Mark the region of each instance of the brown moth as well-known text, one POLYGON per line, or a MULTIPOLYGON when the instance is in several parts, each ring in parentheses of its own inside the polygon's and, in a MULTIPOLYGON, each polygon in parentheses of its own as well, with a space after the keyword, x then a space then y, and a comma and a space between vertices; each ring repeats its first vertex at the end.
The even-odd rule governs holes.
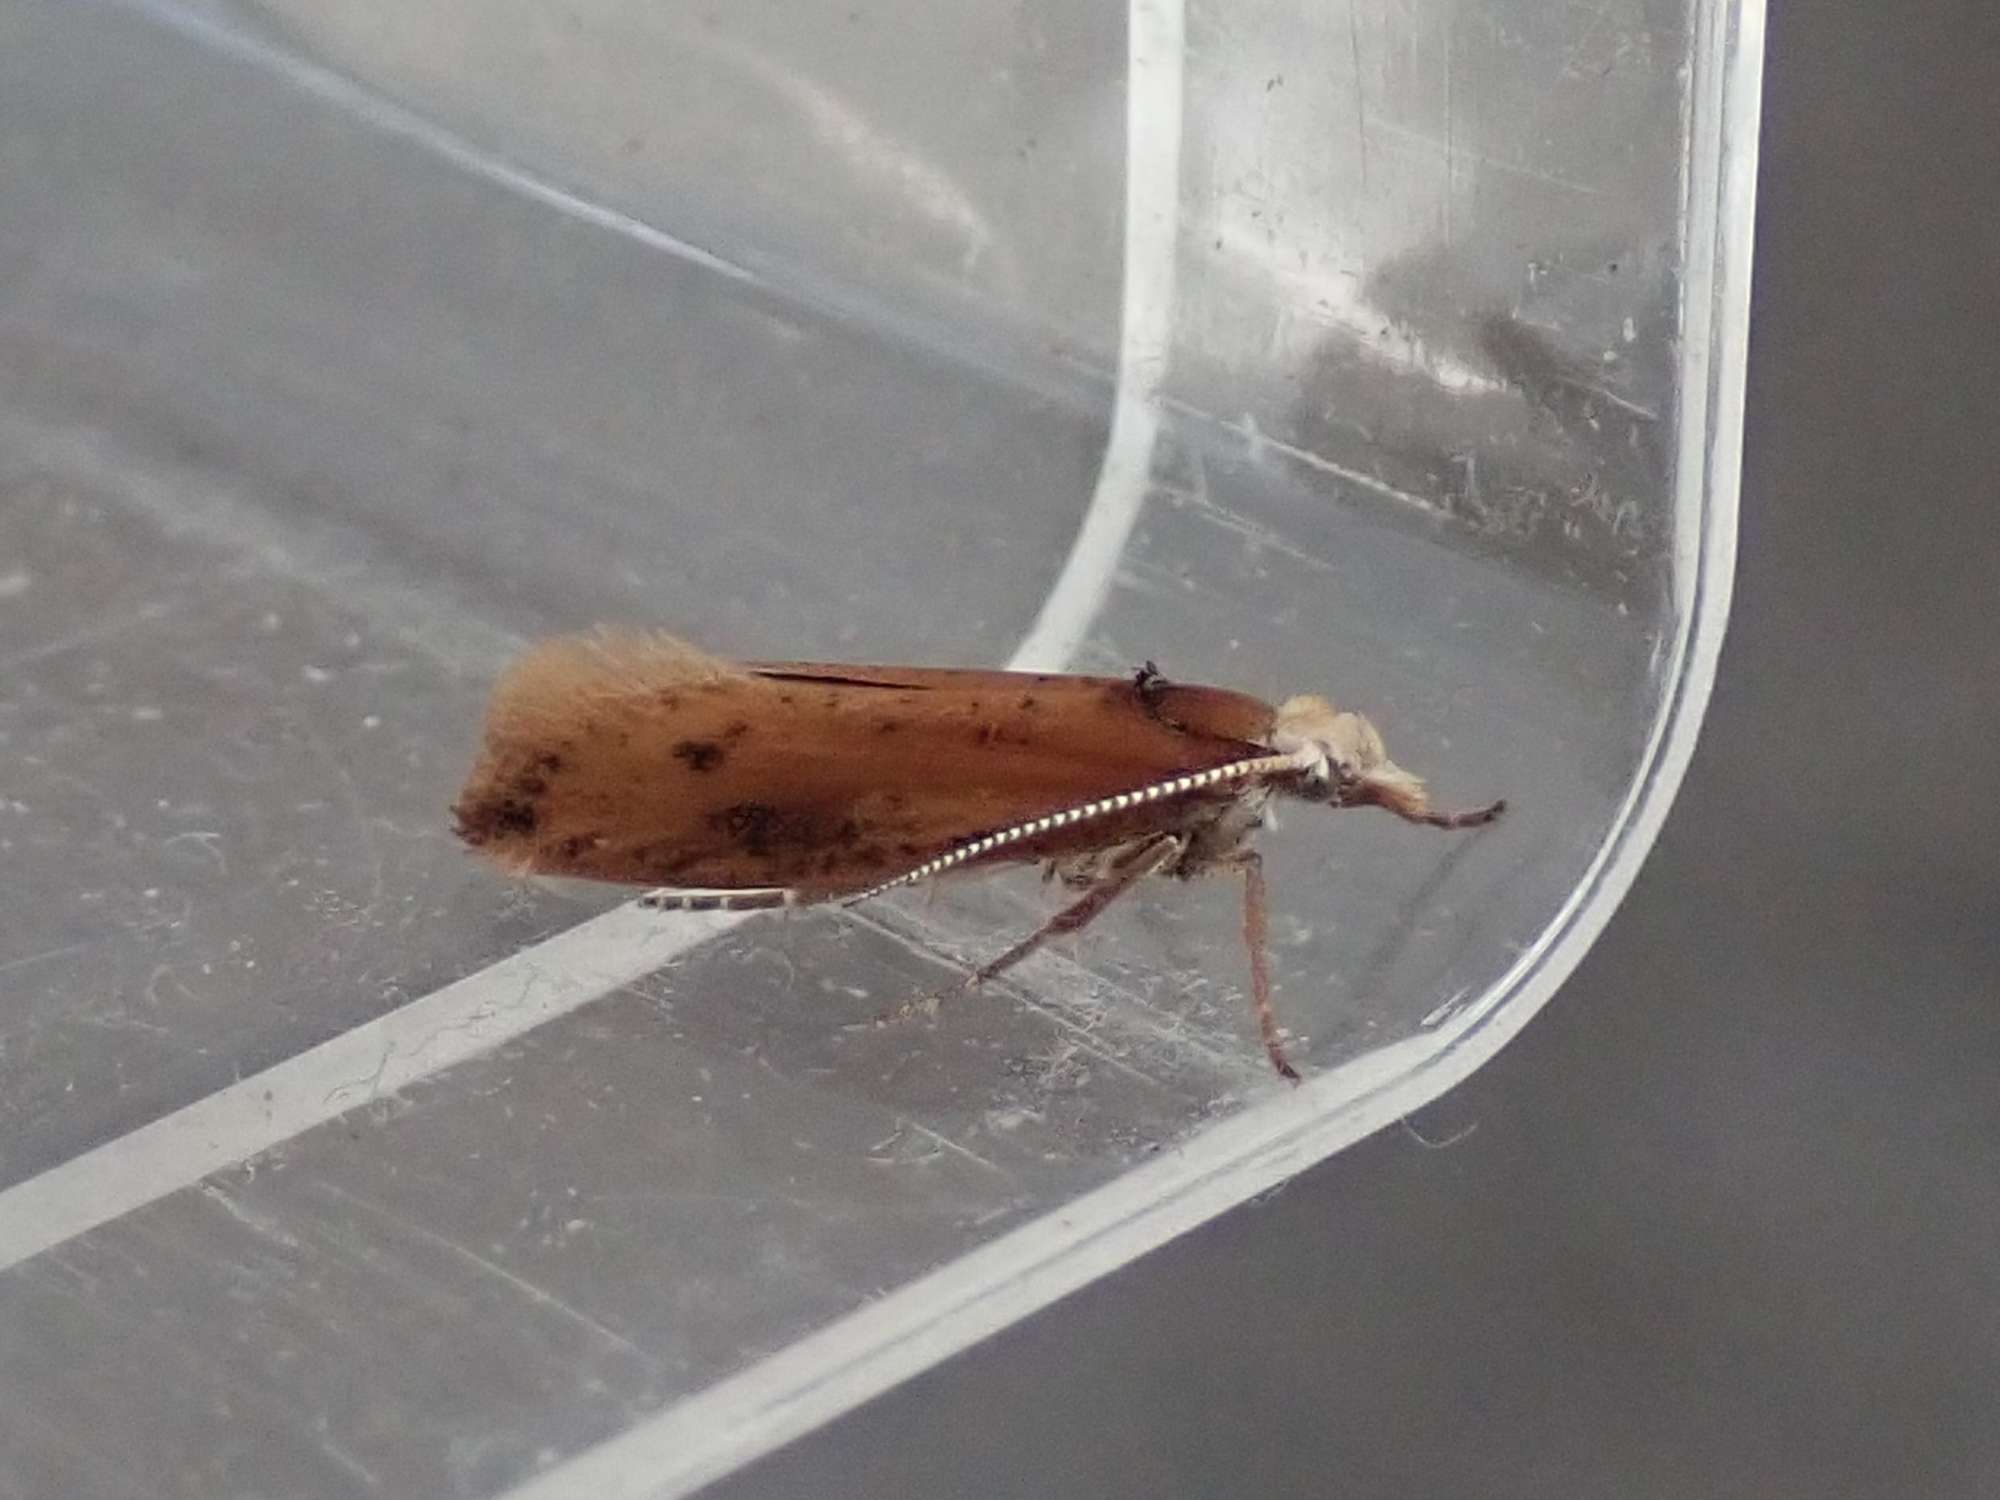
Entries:
POLYGON ((1274 794, 1344 808, 1375 805, 1411 822, 1451 830, 1493 821, 1504 803, 1463 812, 1433 811, 1419 779, 1391 763, 1371 722, 1310 695, 1271 705, 1246 694, 1167 681, 1151 664, 1126 679, 979 670, 725 661, 665 634, 606 631, 544 642, 511 667, 494 688, 481 751, 454 809, 459 836, 510 871, 653 886, 648 903, 676 910, 748 909, 860 900, 950 872, 1035 861, 1080 893, 1068 907, 968 977, 968 987, 1006 971, 1057 935, 1078 931, 1144 876, 1240 873, 1255 1016, 1272 1066, 1294 1081, 1269 999, 1264 877, 1250 840, 1274 794))

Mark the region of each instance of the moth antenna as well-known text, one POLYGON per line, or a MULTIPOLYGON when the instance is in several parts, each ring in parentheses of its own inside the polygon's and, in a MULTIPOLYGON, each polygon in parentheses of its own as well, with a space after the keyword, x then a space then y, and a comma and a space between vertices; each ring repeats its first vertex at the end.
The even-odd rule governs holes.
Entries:
POLYGON ((772 887, 735 890, 679 890, 664 888, 648 892, 638 898, 638 904, 649 909, 693 913, 721 911, 755 911, 776 909, 804 904, 807 900, 797 889, 772 887))
POLYGON ((1070 807, 981 835, 875 886, 843 900, 843 905, 851 905, 931 878, 1000 849, 1063 827, 1097 819, 1144 805, 1234 782, 1249 782, 1308 769, 1318 763, 1318 752, 1309 749, 1254 757, 1187 774, 1070 807))

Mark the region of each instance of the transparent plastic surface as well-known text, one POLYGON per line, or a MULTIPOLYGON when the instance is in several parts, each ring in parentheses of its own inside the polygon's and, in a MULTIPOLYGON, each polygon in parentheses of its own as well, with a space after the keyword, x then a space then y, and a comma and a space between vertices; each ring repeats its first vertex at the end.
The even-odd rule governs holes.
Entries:
POLYGON ((1487 1056, 1547 997, 1624 891, 1689 753, 1727 605, 1762 24, 1744 4, 1002 4, 676 5, 630 0, 0 4, 0 856, 0 1465, 26 1493, 676 1493, 768 1448, 1415 1107, 1487 1056), (492 675, 531 638, 605 621, 664 626, 733 656, 1132 669, 1363 708, 1445 803, 1508 797, 1509 819, 1473 836, 1300 808, 1267 835, 1278 1004, 1308 1083, 1288 1090, 1266 1068, 1249 1018, 1233 888, 1163 884, 934 1022, 872 1023, 1047 915, 1032 871, 778 920, 644 914, 619 890, 514 885, 466 856, 446 827, 492 675))

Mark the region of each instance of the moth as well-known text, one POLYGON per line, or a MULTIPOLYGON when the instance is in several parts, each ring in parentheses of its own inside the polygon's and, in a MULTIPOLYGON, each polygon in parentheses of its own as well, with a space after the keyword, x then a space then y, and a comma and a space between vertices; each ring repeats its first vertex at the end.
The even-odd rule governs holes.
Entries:
POLYGON ((1421 780, 1392 763, 1373 724, 1314 695, 1272 704, 1242 693, 1169 681, 1152 664, 1121 678, 998 671, 725 660, 664 633, 605 631, 543 642, 506 671, 492 693, 482 746, 454 809, 459 837, 510 871, 651 886, 648 904, 672 910, 747 910, 863 900, 950 873, 1034 861, 1076 894, 1053 917, 967 977, 966 988, 999 976, 1057 936, 1079 931, 1145 877, 1239 876, 1254 1015, 1266 1054, 1280 1075, 1296 1081, 1270 1001, 1265 874, 1251 840, 1274 796, 1339 808, 1378 807, 1412 823, 1453 830, 1492 822, 1505 803, 1452 813, 1431 808, 1421 780))

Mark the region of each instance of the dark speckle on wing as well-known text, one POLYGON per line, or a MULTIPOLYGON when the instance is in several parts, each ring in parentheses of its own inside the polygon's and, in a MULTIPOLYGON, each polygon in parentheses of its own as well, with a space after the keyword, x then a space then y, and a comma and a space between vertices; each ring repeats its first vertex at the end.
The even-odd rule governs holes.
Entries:
POLYGON ((691 772, 704 773, 714 770, 724 762, 726 755, 724 748, 716 742, 688 739, 674 745, 671 752, 674 758, 684 763, 691 772))

